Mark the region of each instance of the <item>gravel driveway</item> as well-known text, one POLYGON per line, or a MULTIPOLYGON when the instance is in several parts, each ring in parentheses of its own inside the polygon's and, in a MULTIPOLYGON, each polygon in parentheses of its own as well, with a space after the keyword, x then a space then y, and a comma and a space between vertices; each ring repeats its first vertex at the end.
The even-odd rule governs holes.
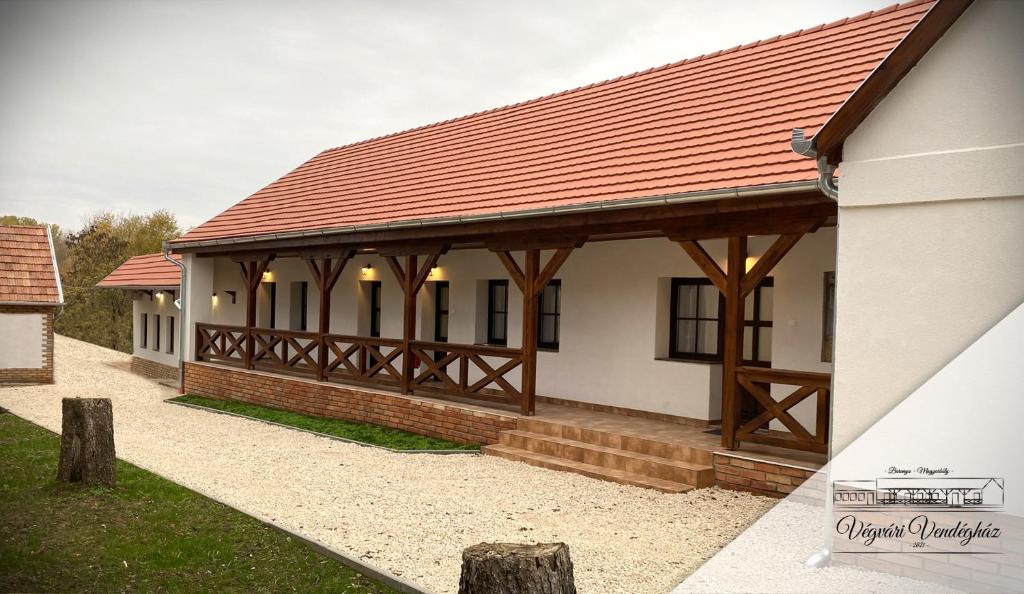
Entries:
POLYGON ((60 336, 56 338, 57 384, 0 388, 0 404, 14 414, 59 432, 62 397, 109 397, 113 400, 117 456, 226 503, 256 517, 272 521, 440 594, 457 591, 461 549, 483 541, 562 541, 568 543, 575 566, 577 584, 582 594, 667 592, 769 508, 774 500, 711 488, 675 495, 618 485, 485 456, 399 454, 348 444, 265 424, 164 403, 175 391, 126 371, 130 356, 60 336))

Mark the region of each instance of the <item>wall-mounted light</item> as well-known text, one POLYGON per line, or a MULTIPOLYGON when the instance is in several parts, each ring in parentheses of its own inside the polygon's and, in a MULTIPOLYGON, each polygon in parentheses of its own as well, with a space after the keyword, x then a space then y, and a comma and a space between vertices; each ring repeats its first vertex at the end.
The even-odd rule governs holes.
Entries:
POLYGON ((430 276, 435 278, 439 276, 440 274, 440 267, 436 266, 435 266, 431 268, 430 272, 430 276))
POLYGON ((217 302, 218 298, 218 294, 215 292, 213 292, 211 296, 211 300, 215 303, 217 302))
POLYGON ((367 263, 367 264, 362 267, 361 272, 363 276, 368 276, 372 271, 372 264, 367 263))
POLYGON ((272 280, 272 275, 271 271, 268 270, 262 273, 262 281, 264 282, 268 282, 272 280))
POLYGON ((745 271, 748 272, 755 266, 758 260, 758 257, 751 256, 746 258, 745 263, 745 271))
POLYGON ((162 291, 157 291, 155 294, 158 299, 163 300, 164 296, 164 291, 160 290, 162 291))

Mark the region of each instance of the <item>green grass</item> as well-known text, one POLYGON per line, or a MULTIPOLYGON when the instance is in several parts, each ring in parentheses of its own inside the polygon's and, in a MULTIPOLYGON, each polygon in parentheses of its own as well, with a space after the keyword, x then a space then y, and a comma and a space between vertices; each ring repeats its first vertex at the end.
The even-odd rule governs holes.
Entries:
POLYGON ((118 460, 116 488, 101 488, 55 482, 59 445, 58 436, 10 414, 0 414, 0 591, 99 592, 312 592, 389 593, 396 592, 250 517, 137 467, 118 460))
POLYGON ((172 401, 198 405, 294 427, 374 445, 382 446, 398 450, 479 450, 480 445, 466 445, 386 427, 337 419, 305 415, 261 406, 232 401, 219 400, 193 395, 185 395, 172 399, 172 401))

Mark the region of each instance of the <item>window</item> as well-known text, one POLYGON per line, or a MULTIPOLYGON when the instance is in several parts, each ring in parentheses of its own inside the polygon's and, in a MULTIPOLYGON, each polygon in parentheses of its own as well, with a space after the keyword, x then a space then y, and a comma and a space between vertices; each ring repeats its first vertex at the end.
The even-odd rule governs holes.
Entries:
POLYGON ((745 304, 743 358, 745 364, 765 366, 770 366, 771 356, 773 295, 774 285, 773 278, 767 276, 747 297, 745 304))
POLYGON ((507 346, 508 280, 488 280, 488 290, 487 343, 502 346, 507 346))
POLYGON ((441 342, 448 342, 449 303, 449 281, 439 281, 434 283, 434 341, 441 342))
POLYGON ((153 346, 154 351, 160 351, 161 331, 161 315, 154 315, 155 336, 155 340, 153 346))
POLYGON ((560 296, 561 282, 557 279, 549 281, 539 296, 538 313, 538 341, 537 346, 541 348, 557 350, 559 346, 560 324, 560 296))
POLYGON ((372 337, 380 337, 381 333, 381 281, 370 281, 369 318, 369 335, 372 337))
MULTIPOLYGON (((724 298, 710 280, 703 278, 672 278, 670 300, 669 357, 674 358, 711 361, 721 361, 724 326, 724 298)), ((770 365, 771 354, 773 278, 765 278, 748 296, 745 304, 744 325, 743 364, 770 365)))
POLYGON ((268 287, 269 299, 269 328, 276 328, 276 282, 267 282, 268 287))
POLYGON ((173 354, 175 350, 175 317, 171 316, 167 316, 167 344, 166 353, 173 354))
POLYGON ((300 282, 292 282, 290 286, 290 319, 289 328, 293 330, 306 331, 308 324, 308 282, 302 281, 300 282))
POLYGON ((833 336, 835 320, 835 271, 829 271, 824 273, 823 319, 822 324, 822 339, 821 362, 832 362, 833 346, 833 336))
POLYGON ((724 299, 717 288, 706 278, 673 278, 671 284, 669 346, 669 356, 673 358, 708 360, 719 360, 721 351, 721 335, 719 319, 724 299))
POLYGON ((146 313, 142 313, 140 316, 140 347, 145 349, 148 345, 148 317, 146 313))

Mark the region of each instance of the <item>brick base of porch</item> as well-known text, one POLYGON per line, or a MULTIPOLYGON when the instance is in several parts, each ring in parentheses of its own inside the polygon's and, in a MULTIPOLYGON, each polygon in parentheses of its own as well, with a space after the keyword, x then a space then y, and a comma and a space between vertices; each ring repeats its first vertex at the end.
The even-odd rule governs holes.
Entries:
MULTIPOLYGON (((715 483, 718 487, 749 492, 754 494, 782 498, 790 494, 816 474, 817 469, 798 466, 719 452, 715 452, 713 459, 715 474, 715 483)), ((820 492, 821 498, 814 498, 820 502, 825 495, 820 492)))
POLYGON ((163 364, 137 356, 133 356, 131 362, 131 371, 136 374, 155 379, 178 380, 178 368, 176 367, 163 364))
POLYGON ((185 364, 184 392, 192 394, 265 406, 299 413, 380 425, 460 443, 497 444, 499 432, 516 428, 517 418, 511 415, 481 411, 461 406, 453 406, 414 397, 297 378, 289 378, 258 371, 250 371, 194 362, 185 364))

